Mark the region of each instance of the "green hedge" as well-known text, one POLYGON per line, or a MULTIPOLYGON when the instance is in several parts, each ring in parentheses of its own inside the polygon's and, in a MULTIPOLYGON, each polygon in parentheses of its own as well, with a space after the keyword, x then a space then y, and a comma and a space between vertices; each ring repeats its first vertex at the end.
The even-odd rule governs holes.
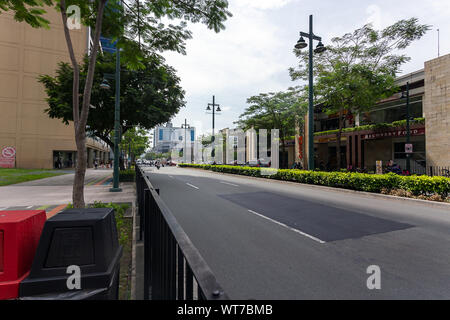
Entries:
MULTIPOLYGON (((379 130, 383 129, 401 127, 405 127, 406 125, 406 120, 398 120, 400 121, 395 121, 391 123, 384 123, 364 125, 354 127, 344 128, 343 127, 342 132, 351 132, 369 130, 379 130)), ((314 135, 316 136, 336 134, 336 133, 340 130, 336 129, 335 130, 331 130, 319 132, 315 132, 314 135)), ((410 123, 411 125, 416 124, 425 124, 425 118, 414 118, 410 123)))
POLYGON ((129 170, 121 170, 119 173, 119 181, 122 182, 134 182, 135 180, 135 170, 131 169, 127 169, 129 170))
POLYGON ((179 164, 179 167, 189 167, 210 170, 217 172, 229 173, 257 177, 297 182, 302 183, 349 189, 370 192, 379 193, 384 189, 391 190, 396 189, 400 189, 408 191, 417 196, 421 195, 428 196, 435 194, 446 198, 450 193, 450 178, 441 177, 437 176, 433 177, 425 176, 403 176, 392 173, 379 175, 362 173, 309 171, 292 169, 282 169, 276 170, 270 169, 240 166, 187 164, 179 164), (273 170, 271 175, 267 175, 261 174, 261 170, 273 170))

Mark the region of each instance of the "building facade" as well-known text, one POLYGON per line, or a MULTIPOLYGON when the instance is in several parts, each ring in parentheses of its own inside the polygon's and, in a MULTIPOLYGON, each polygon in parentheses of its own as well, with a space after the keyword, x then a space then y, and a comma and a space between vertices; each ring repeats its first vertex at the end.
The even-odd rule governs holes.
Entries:
POLYGON ((164 126, 157 126, 154 130, 153 139, 154 143, 153 152, 164 153, 171 152, 175 147, 181 145, 179 144, 185 141, 185 139, 192 144, 195 140, 195 127, 186 128, 177 127, 173 127, 173 124, 169 122, 164 126))
MULTIPOLYGON (((340 168, 360 168, 370 172, 375 171, 376 161, 382 161, 384 165, 391 160, 398 164, 402 169, 406 169, 406 159, 409 155, 412 173, 423 174, 427 173, 434 167, 450 167, 450 120, 450 54, 427 62, 424 69, 396 78, 396 84, 400 90, 391 97, 380 102, 368 112, 361 114, 345 113, 345 124, 341 139, 340 153, 341 157, 340 168), (407 137, 406 122, 407 106, 405 94, 407 82, 409 85, 410 142, 412 146, 412 152, 406 148, 407 137)), ((338 126, 338 114, 326 114, 321 106, 315 106, 314 125, 315 165, 319 169, 333 170, 337 168, 337 155, 336 130, 338 126)))
MULTIPOLYGON (((54 75, 59 61, 70 62, 63 30, 60 14, 49 7, 45 16, 50 22, 50 29, 41 29, 32 28, 28 24, 15 22, 10 12, 1 12, 0 17, 0 149, 7 147, 14 147, 16 151, 15 166, 19 168, 35 168, 74 167, 76 158, 76 148, 73 124, 65 125, 58 119, 51 119, 43 112, 47 108, 46 97, 43 85, 37 81, 38 76, 44 74, 54 75)), ((102 142, 88 137, 86 145, 88 153, 88 166, 92 167, 94 159, 106 162, 109 158, 109 148, 102 142)), ((72 41, 77 58, 81 60, 86 53, 89 43, 88 30, 83 27, 78 30, 71 30, 72 41)))

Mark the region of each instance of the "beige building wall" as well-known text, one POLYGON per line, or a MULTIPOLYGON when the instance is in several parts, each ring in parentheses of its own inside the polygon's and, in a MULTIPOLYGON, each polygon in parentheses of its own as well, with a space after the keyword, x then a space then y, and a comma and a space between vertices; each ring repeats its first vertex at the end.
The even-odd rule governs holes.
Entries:
MULTIPOLYGON (((44 74, 54 75, 59 61, 70 62, 62 25, 60 14, 50 8, 45 17, 51 22, 50 29, 39 29, 33 28, 26 24, 14 21, 12 14, 8 12, 0 13, 0 148, 13 145, 16 149, 16 167, 23 168, 53 168, 53 151, 76 151, 73 125, 64 125, 59 119, 51 119, 43 112, 47 107, 45 100, 46 96, 43 85, 37 81, 38 76, 44 74)), ((85 27, 80 30, 72 30, 71 35, 76 55, 79 59, 85 54, 87 46, 87 31, 85 27)), ((88 145, 104 149, 98 142, 90 141, 88 145)))
POLYGON ((450 54, 425 62, 425 94, 423 108, 426 126, 426 156, 427 166, 450 166, 450 54))

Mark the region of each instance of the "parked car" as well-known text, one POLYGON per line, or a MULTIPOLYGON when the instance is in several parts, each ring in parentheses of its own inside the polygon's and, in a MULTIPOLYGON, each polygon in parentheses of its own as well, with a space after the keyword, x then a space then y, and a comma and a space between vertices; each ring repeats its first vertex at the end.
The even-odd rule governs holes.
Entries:
POLYGON ((258 160, 250 160, 246 162, 246 166, 251 167, 260 167, 261 165, 260 166, 260 161, 258 160))
POLYGON ((271 165, 271 161, 263 160, 257 159, 259 160, 250 160, 244 165, 251 167, 270 167, 271 165))
POLYGON ((271 160, 267 160, 261 159, 263 160, 257 160, 260 162, 260 166, 263 167, 271 167, 271 160))

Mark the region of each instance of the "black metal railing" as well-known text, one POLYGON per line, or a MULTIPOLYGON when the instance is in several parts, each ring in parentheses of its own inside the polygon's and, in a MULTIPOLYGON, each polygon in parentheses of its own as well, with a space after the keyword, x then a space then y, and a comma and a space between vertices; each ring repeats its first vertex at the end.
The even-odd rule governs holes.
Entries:
POLYGON ((440 176, 449 177, 450 179, 450 166, 444 167, 446 166, 427 166, 426 169, 426 174, 430 176, 440 176))
POLYGON ((144 240, 144 299, 161 300, 228 300, 227 296, 216 280, 214 275, 200 254, 181 227, 174 216, 159 195, 159 190, 154 188, 145 174, 137 164, 136 166, 136 184, 138 212, 140 216, 140 240, 144 240))

